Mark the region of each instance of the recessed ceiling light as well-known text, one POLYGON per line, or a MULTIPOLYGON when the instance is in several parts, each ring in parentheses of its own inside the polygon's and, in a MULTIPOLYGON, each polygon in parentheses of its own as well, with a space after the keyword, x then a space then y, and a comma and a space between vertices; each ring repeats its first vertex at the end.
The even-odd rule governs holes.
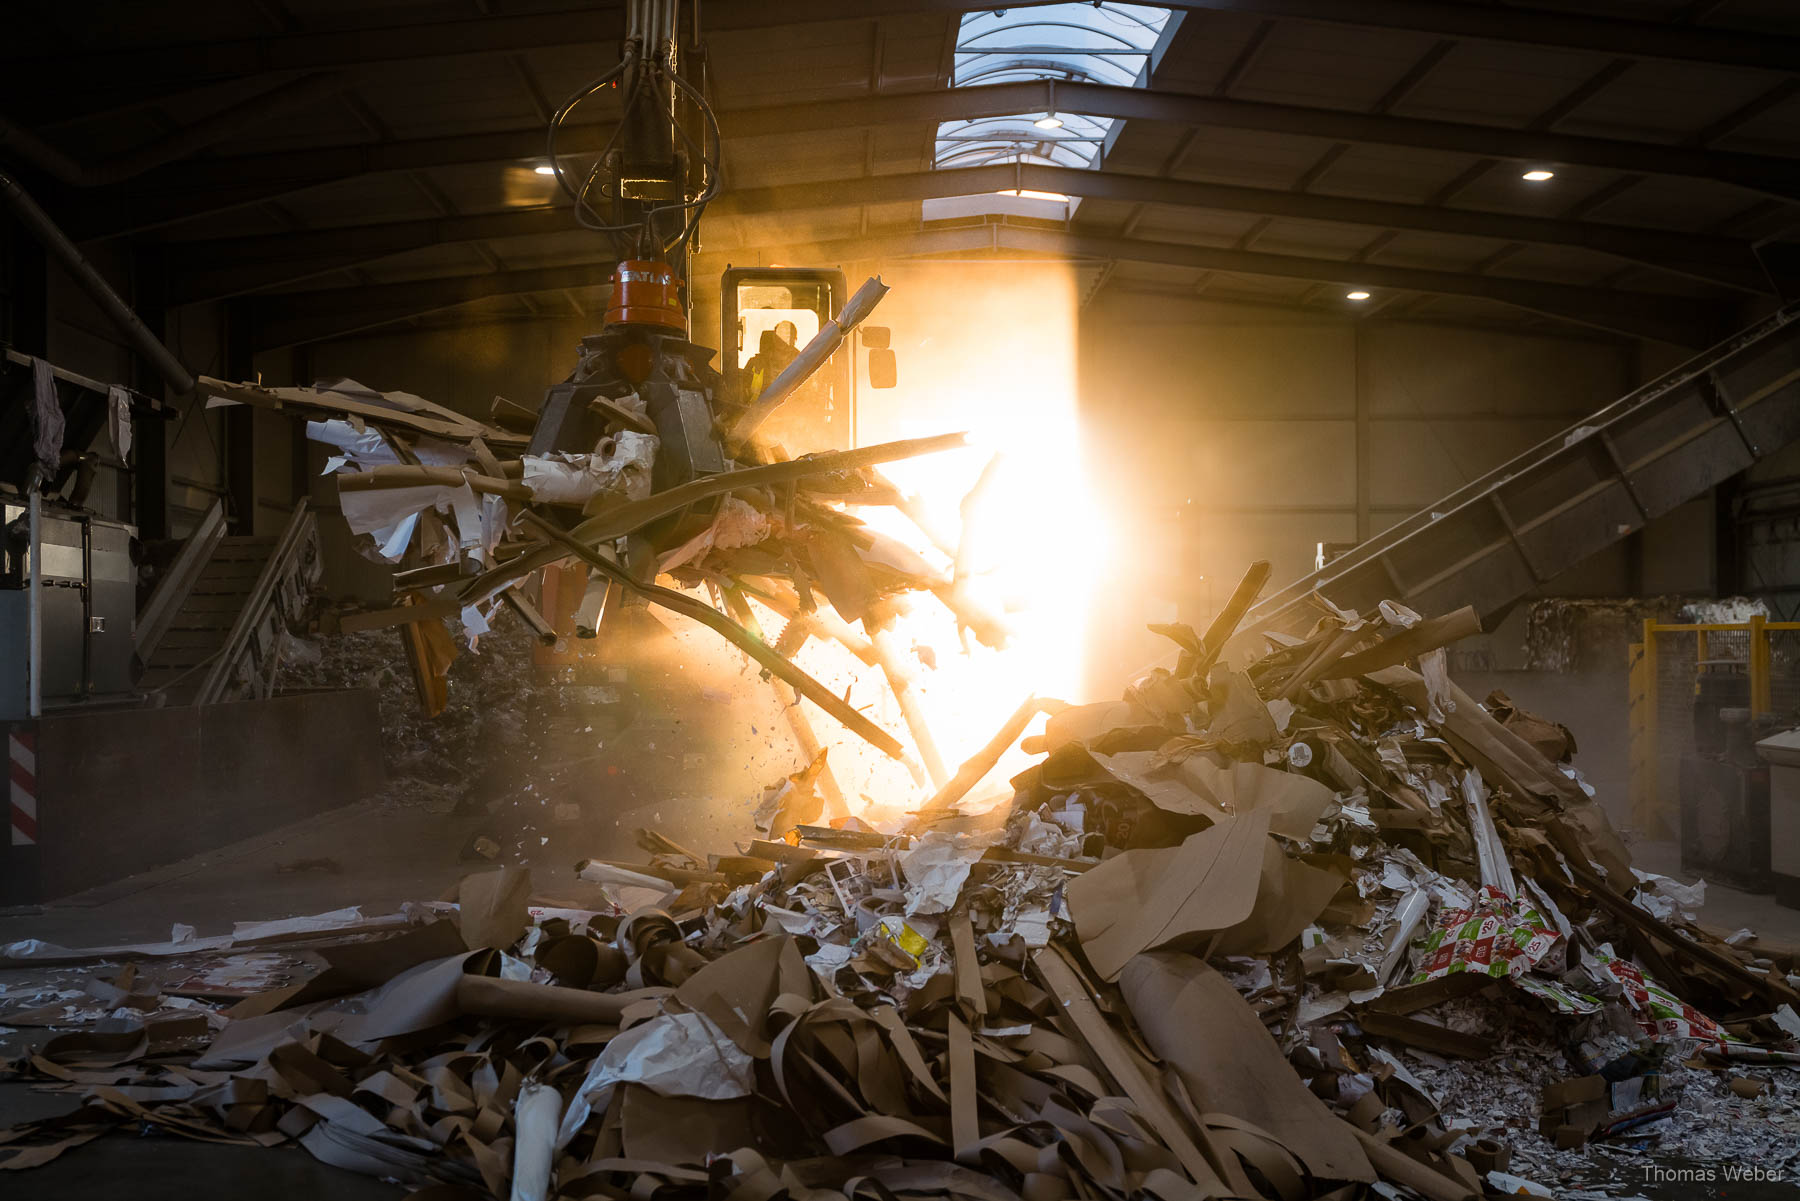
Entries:
POLYGON ((1521 178, 1526 181, 1535 182, 1542 182, 1554 179, 1555 172, 1545 169, 1533 169, 1523 173, 1521 178))
POLYGON ((1048 115, 1035 121, 1034 124, 1037 128, 1049 130, 1057 129, 1063 127, 1064 123, 1062 120, 1054 115, 1048 115))
POLYGON ((535 168, 535 174, 546 176, 551 176, 555 174, 555 168, 548 165, 540 165, 535 168))
POLYGON ((1353 301, 1365 301, 1371 298, 1371 293, 1365 290, 1358 289, 1346 293, 1346 299, 1353 301))

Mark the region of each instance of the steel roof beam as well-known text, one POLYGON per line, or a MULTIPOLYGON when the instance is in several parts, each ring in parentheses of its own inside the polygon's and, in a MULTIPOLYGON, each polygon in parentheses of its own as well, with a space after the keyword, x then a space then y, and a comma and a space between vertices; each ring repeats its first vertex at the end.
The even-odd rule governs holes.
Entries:
POLYGON ((1001 244, 1008 249, 1192 267, 1200 270, 1483 299, 1498 302, 1585 326, 1683 346, 1705 346, 1720 337, 1736 315, 1715 304, 1687 299, 1547 282, 1230 249, 1012 227, 1001 230, 1001 244))
POLYGON ((1800 71, 1800 38, 1782 34, 1600 16, 1558 9, 1435 0, 1158 0, 1166 6, 1182 10, 1235 12, 1265 18, 1282 18, 1428 34, 1440 37, 1485 40, 1566 50, 1788 72, 1800 71))
MULTIPOLYGON (((80 78, 84 88, 123 94, 166 85, 190 86, 232 78, 326 69, 349 70, 431 61, 448 63, 539 50, 615 46, 624 33, 624 4, 586 5, 562 11, 508 14, 327 30, 305 30, 229 39, 142 43, 51 58, 38 51, 0 57, 0 88, 10 98, 65 93, 67 81, 80 78)), ((755 0, 706 0, 702 32, 710 34, 912 15, 961 13, 980 6, 948 0, 858 0, 852 7, 837 0, 785 0, 778 6, 755 0)))
MULTIPOLYGON (((1784 199, 1800 199, 1800 159, 1342 111, 1131 88, 1059 82, 1052 93, 1044 80, 938 91, 870 96, 728 111, 720 117, 728 140, 819 131, 935 122, 1047 110, 1306 137, 1328 141, 1409 147, 1542 164, 1573 165, 1728 182, 1784 199)), ((92 189, 73 201, 64 219, 78 238, 113 236, 153 228, 361 175, 490 162, 520 162, 542 158, 544 131, 532 129, 343 145, 190 161, 141 176, 130 188, 92 189)), ((598 150, 612 127, 595 123, 568 127, 560 148, 574 154, 598 150)))
MULTIPOLYGON (((125 94, 152 87, 292 71, 369 68, 404 62, 461 60, 544 49, 615 44, 623 32, 622 5, 599 10, 588 8, 334 30, 302 31, 253 37, 138 44, 57 59, 21 54, 0 59, 0 79, 10 97, 56 94, 68 78, 125 94)), ((1176 10, 1229 12, 1579 51, 1790 72, 1800 68, 1800 38, 1781 34, 1608 17, 1551 9, 1423 0, 1163 0, 1176 10)), ((968 0, 862 0, 850 7, 837 0, 786 0, 776 7, 754 0, 709 0, 704 13, 705 30, 714 33, 919 14, 957 14, 982 8, 968 0)))
POLYGON ((1406 204, 1063 167, 1011 164, 731 191, 721 198, 716 213, 783 211, 947 197, 1013 189, 1222 212, 1568 247, 1594 251, 1750 292, 1767 292, 1769 286, 1747 242, 1714 236, 1421 205, 1406 204))
MULTIPOLYGON (((1736 316, 1715 303, 1539 281, 1311 258, 991 223, 919 232, 913 230, 805 245, 709 252, 694 270, 702 278, 724 262, 726 254, 779 254, 784 261, 839 262, 911 255, 994 251, 1077 259, 1116 260, 1185 266, 1208 271, 1477 298, 1502 303, 1588 327, 1686 346, 1710 344, 1736 316)), ((331 338, 490 297, 553 291, 602 282, 605 259, 593 263, 274 295, 253 301, 257 344, 264 348, 331 338)))
POLYGON ((720 115, 727 137, 766 136, 792 132, 907 123, 925 123, 1050 110, 1102 117, 1290 135, 1333 141, 1435 150, 1531 163, 1574 165, 1723 181, 1790 199, 1800 198, 1800 159, 1387 115, 1164 91, 1059 81, 1028 81, 996 85, 733 110, 720 115))
MULTIPOLYGON (((260 349, 326 340, 490 298, 610 285, 611 257, 607 256, 548 268, 521 269, 401 282, 272 294, 250 299, 255 341, 260 349)), ((908 233, 904 239, 905 253, 920 254, 992 249, 995 233, 986 225, 963 228, 908 233)), ((782 249, 826 259, 874 258, 890 252, 895 243, 891 237, 869 237, 782 249)), ((701 277, 722 271, 730 255, 757 257, 762 252, 755 248, 715 249, 696 257, 692 272, 701 277)))
MULTIPOLYGON (((1060 167, 1000 165, 734 190, 718 198, 710 211, 713 217, 916 201, 1019 188, 1092 198, 1584 249, 1748 292, 1766 292, 1769 286, 1747 242, 1723 237, 1557 219, 1383 202, 1060 167)), ((186 304, 284 285, 413 250, 456 243, 569 233, 577 229, 567 207, 540 208, 170 244, 177 264, 187 259, 201 266, 172 269, 170 304, 186 304)))
POLYGON ((249 301, 254 341, 259 350, 338 338, 487 299, 604 286, 610 282, 612 259, 603 259, 548 268, 484 272, 472 275, 283 294, 249 301))

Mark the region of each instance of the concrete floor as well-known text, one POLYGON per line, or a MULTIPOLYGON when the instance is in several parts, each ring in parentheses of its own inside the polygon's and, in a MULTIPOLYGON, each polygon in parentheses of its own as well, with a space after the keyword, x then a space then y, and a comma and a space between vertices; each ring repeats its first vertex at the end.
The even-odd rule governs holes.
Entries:
POLYGON ((461 845, 479 821, 430 812, 427 808, 372 804, 347 807, 168 866, 37 907, 0 911, 0 942, 29 937, 70 946, 163 940, 177 921, 194 926, 200 936, 229 933, 233 923, 323 911, 358 904, 370 915, 391 911, 406 900, 434 899, 470 869, 456 860, 461 845), (342 870, 281 871, 282 866, 309 860, 331 860, 342 870))
MULTIPOLYGON (((703 678, 685 662, 659 686, 686 690, 637 716, 629 739, 621 739, 613 706, 579 703, 541 689, 508 694, 501 721, 479 733, 494 742, 467 778, 443 772, 432 741, 421 736, 397 772, 423 789, 395 785, 386 801, 351 806, 46 905, 0 912, 0 943, 31 938, 74 948, 167 940, 176 922, 192 926, 199 937, 228 934, 235 923, 324 912, 354 905, 371 917, 396 911, 404 901, 441 899, 461 878, 488 865, 461 856, 475 834, 489 835, 501 848, 502 861, 529 865, 537 897, 581 907, 594 889, 577 881, 573 866, 584 857, 639 858, 633 830, 651 826, 687 846, 720 851, 745 838, 761 787, 798 767, 765 688, 739 689, 739 678, 756 679, 736 658, 720 664, 703 678), (461 794, 486 816, 454 816, 449 794, 461 794), (756 699, 758 708, 716 701, 743 693, 756 699), (411 804, 399 798, 436 794, 444 798, 411 804), (656 717, 659 712, 685 713, 689 720, 656 717), (555 710, 548 718, 531 706, 545 703, 555 710), (533 727, 547 731, 540 739, 522 736, 533 727)), ((404 1190, 321 1164, 296 1146, 271 1150, 220 1146, 119 1130, 30 1172, 0 1172, 0 1198, 114 1199, 123 1192, 134 1197, 211 1201, 260 1194, 265 1200, 398 1197, 404 1190)), ((34 1091, 28 1083, 0 1083, 0 1128, 74 1109, 70 1096, 34 1091)), ((0 1060, 19 1055, 47 1038, 45 1030, 0 1028, 0 1060)), ((465 696, 480 691, 482 664, 466 654, 456 667, 465 696)), ((0 968, 0 986, 43 980, 43 968, 0 968)), ((83 965, 58 987, 77 986, 92 966, 83 965)), ((383 652, 379 647, 367 671, 380 670, 383 652)), ((367 683, 355 669, 343 683, 367 683)), ((409 686, 399 703, 412 704, 409 686)))
MULTIPOLYGON (((301 915, 358 904, 370 916, 394 911, 404 901, 439 897, 477 865, 459 859, 459 850, 488 819, 450 816, 429 807, 371 803, 338 810, 220 850, 32 910, 0 911, 0 943, 28 937, 74 946, 165 940, 176 921, 194 925, 201 936, 229 933, 233 922, 301 915), (281 871, 281 866, 316 859, 333 859, 341 870, 281 871)), ((270 1201, 328 1196, 348 1201, 402 1196, 394 1186, 326 1166, 298 1148, 264 1149, 206 1145, 152 1134, 134 1136, 121 1130, 66 1154, 45 1168, 1 1176, 0 1197, 112 1201, 124 1180, 142 1201, 237 1201, 253 1192, 270 1201)), ((537 895, 575 899, 582 890, 572 866, 581 855, 631 855, 629 830, 660 815, 618 813, 619 825, 567 833, 547 844, 513 847, 513 853, 532 867, 537 895)), ((1748 926, 1769 937, 1800 940, 1800 911, 1779 908, 1771 899, 1709 885, 1702 920, 1732 930, 1748 926)), ((0 1084, 0 1127, 72 1108, 68 1097, 33 1092, 25 1083, 0 1084)), ((1640 867, 1683 879, 1675 844, 1642 843, 1632 848, 1640 867)), ((1733 1185, 1731 1195, 1745 1200, 1792 1195, 1791 1184, 1772 1187, 1733 1185)), ((1644 1188, 1654 1198, 1712 1197, 1716 1192, 1689 1186, 1644 1188)), ((23 973, 18 969, 0 969, 0 984, 23 973)))
MULTIPOLYGON (((134 1137, 129 1132, 113 1132, 97 1142, 72 1150, 46 1166, 5 1175, 0 1191, 9 1201, 85 1201, 92 1199, 130 1197, 135 1201, 240 1201, 254 1196, 269 1201, 394 1201, 407 1195, 404 1188, 326 1165, 297 1146, 274 1148, 216 1145, 152 1134, 134 1137)), ((19 1086, 0 1086, 0 1123, 8 1124, 43 1114, 22 1115, 15 1111, 8 1096, 19 1086)))
MULTIPOLYGON (((489 865, 462 855, 475 834, 489 835, 502 848, 500 861, 530 866, 536 898, 580 908, 593 902, 595 887, 578 881, 573 867, 582 857, 639 858, 634 829, 651 826, 685 845, 719 851, 747 837, 759 781, 778 778, 794 764, 764 767, 755 725, 719 734, 728 714, 684 732, 677 723, 638 722, 636 741, 607 774, 597 776, 596 751, 614 732, 574 723, 537 754, 514 764, 508 788, 477 795, 493 811, 481 816, 456 816, 449 801, 403 803, 393 799, 354 805, 42 906, 0 911, 0 943, 32 938, 73 948, 168 940, 175 923, 191 925, 199 938, 230 933, 234 923, 312 914, 358 905, 368 917, 391 913, 408 901, 441 899, 462 878, 489 865), (707 738, 754 766, 744 780, 694 768, 683 753, 707 738), (579 801, 574 816, 560 817, 558 801, 579 801)), ((254 1190, 267 1200, 400 1196, 398 1188, 319 1163, 298 1146, 274 1149, 213 1146, 176 1138, 114 1132, 41 1168, 0 1175, 0 1198, 54 1197, 61 1201, 114 1201, 124 1180, 134 1197, 238 1201, 254 1190)), ((69 1097, 34 1092, 27 1083, 0 1083, 0 1128, 74 1109, 69 1097)), ((44 1031, 0 1032, 0 1059, 15 1056, 45 1038, 44 1031)), ((0 968, 0 986, 43 970, 0 968)))
MULTIPOLYGON (((174 922, 192 924, 200 936, 229 933, 233 923, 321 912, 356 904, 371 916, 395 911, 403 901, 438 898, 479 864, 459 861, 459 850, 486 819, 450 817, 426 807, 367 804, 341 809, 232 846, 38 908, 0 911, 0 943, 31 937, 72 947, 167 939, 174 922), (311 859, 332 859, 341 871, 281 872, 283 865, 311 859)), ((323 1164, 296 1146, 273 1149, 209 1145, 178 1138, 120 1130, 69 1152, 43 1168, 0 1175, 0 1198, 115 1201, 124 1182, 139 1201, 239 1201, 254 1194, 268 1201, 393 1199, 405 1190, 323 1164)), ((71 1097, 39 1093, 22 1083, 0 1083, 0 1127, 74 1109, 71 1097)), ((530 860, 538 893, 552 896, 580 893, 568 847, 540 846, 530 860)), ((611 833, 584 853, 624 852, 611 833)), ((42 969, 0 969, 1 984, 42 969)))
MULTIPOLYGON (((1800 910, 1778 906, 1769 894, 1749 894, 1708 882, 1704 905, 1698 912, 1699 919, 1705 924, 1732 932, 1747 927, 1766 939, 1800 943, 1800 910)), ((1681 870, 1679 844, 1673 841, 1657 842, 1639 841, 1630 846, 1634 865, 1640 870, 1668 876, 1691 884, 1696 877, 1681 870)))

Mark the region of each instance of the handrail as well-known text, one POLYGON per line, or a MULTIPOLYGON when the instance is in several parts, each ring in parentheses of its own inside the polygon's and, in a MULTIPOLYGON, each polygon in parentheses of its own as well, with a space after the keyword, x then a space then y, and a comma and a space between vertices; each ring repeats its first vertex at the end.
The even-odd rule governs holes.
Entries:
POLYGON ((148 662, 160 643, 175 615, 180 611, 223 537, 226 527, 223 500, 215 500, 165 572, 139 615, 135 633, 135 651, 140 661, 148 662))
POLYGON ((291 569, 293 561, 306 540, 306 532, 313 519, 306 500, 303 496, 298 502, 291 517, 242 608, 195 699, 195 704, 204 705, 218 702, 230 681, 230 676, 247 645, 278 585, 291 569))

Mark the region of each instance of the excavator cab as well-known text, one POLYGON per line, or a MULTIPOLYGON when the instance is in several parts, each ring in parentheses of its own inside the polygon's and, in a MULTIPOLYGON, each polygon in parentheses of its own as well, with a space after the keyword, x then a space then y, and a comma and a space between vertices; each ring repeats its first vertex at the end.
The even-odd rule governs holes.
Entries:
MULTIPOLYGON (((725 394, 740 405, 749 405, 844 306, 851 294, 844 272, 835 269, 750 267, 726 269, 721 279, 722 353, 725 394)), ((851 338, 761 426, 760 435, 792 455, 849 449, 857 442, 858 353, 869 355, 867 377, 873 387, 894 387, 895 371, 886 328, 864 326, 853 332, 851 338)))

